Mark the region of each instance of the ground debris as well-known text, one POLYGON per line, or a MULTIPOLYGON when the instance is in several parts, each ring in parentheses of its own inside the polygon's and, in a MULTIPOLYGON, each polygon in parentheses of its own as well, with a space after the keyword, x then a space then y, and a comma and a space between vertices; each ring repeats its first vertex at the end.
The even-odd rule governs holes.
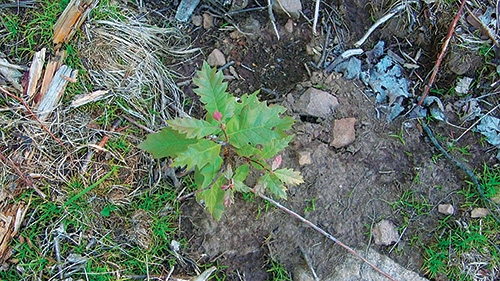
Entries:
POLYGON ((54 26, 53 44, 57 44, 70 41, 76 32, 87 18, 90 12, 95 6, 100 1, 96 0, 72 0, 66 7, 54 26))
POLYGON ((334 121, 333 130, 333 140, 330 145, 338 149, 347 146, 352 143, 355 139, 355 125, 358 119, 354 118, 345 118, 343 119, 339 119, 334 121))
POLYGON ((398 241, 399 237, 398 233, 395 226, 391 221, 387 220, 383 220, 373 226, 372 231, 373 238, 376 245, 381 245, 388 246, 398 241))

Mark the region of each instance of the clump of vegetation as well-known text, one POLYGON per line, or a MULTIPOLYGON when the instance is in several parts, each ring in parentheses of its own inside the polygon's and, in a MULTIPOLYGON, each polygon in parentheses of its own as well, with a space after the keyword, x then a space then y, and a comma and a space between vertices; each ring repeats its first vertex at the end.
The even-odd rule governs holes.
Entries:
POLYGON ((268 106, 266 102, 260 102, 257 97, 257 92, 243 96, 238 100, 226 92, 227 83, 223 82, 223 74, 205 63, 194 82, 198 87, 195 91, 200 97, 207 112, 205 120, 184 117, 168 121, 169 126, 155 134, 150 134, 139 147, 153 154, 154 158, 173 157, 173 166, 184 167, 188 170, 194 169, 195 182, 198 187, 197 199, 205 204, 206 208, 216 219, 220 219, 225 207, 229 207, 233 202, 234 192, 253 192, 261 195, 267 190, 277 197, 286 198, 286 185, 296 185, 304 181, 298 172, 286 168, 278 169, 282 161, 281 155, 275 156, 286 147, 292 138, 284 132, 292 127, 294 120, 286 116, 280 116, 286 109, 281 106, 268 106), (254 188, 247 187, 245 180, 250 172, 250 167, 255 168, 261 175, 254 188))

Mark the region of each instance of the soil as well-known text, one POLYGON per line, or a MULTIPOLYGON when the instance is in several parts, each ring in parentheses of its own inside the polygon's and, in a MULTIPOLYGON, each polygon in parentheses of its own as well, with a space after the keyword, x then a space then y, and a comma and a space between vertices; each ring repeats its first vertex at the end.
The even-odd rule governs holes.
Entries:
MULTIPOLYGON (((380 113, 373 99, 367 96, 368 91, 360 81, 346 81, 340 74, 330 74, 305 68, 314 57, 306 53, 307 45, 318 46, 324 42, 324 37, 314 37, 308 24, 301 20, 294 20, 294 30, 291 34, 283 31, 287 18, 279 15, 277 22, 282 38, 278 41, 267 18, 244 14, 238 20, 243 30, 259 31, 252 36, 241 36, 234 32, 222 32, 216 29, 205 30, 200 28, 193 32, 196 45, 202 47, 206 56, 215 48, 219 48, 234 65, 238 78, 229 82, 229 92, 239 95, 263 88, 272 90, 261 93, 261 99, 288 107, 288 113, 297 121, 293 129, 295 137, 291 145, 283 154, 285 166, 301 171, 306 183, 290 189, 285 205, 301 214, 349 246, 359 249, 370 247, 390 257, 405 267, 421 274, 424 252, 421 246, 432 242, 439 219, 444 216, 436 211, 439 203, 457 204, 463 200, 458 192, 467 186, 465 173, 458 169, 444 157, 434 158, 438 153, 423 131, 419 121, 401 117, 389 124, 380 113), (297 109, 295 102, 305 90, 313 85, 337 97, 340 104, 331 119, 312 118, 297 109), (356 117, 356 141, 345 148, 337 149, 330 146, 333 119, 356 117), (388 219, 394 223, 402 235, 396 248, 374 245, 370 233, 371 227, 382 219, 388 219), (412 194, 416 201, 433 206, 429 214, 415 214, 413 209, 406 209, 395 204, 406 194, 412 194), (302 166, 298 165, 298 152, 309 151, 312 156, 312 164, 302 166), (314 200, 315 210, 305 211, 311 204, 314 200)), ((194 260, 210 262, 216 260, 227 267, 225 271, 228 280, 267 280, 270 259, 281 261, 291 273, 305 264, 306 255, 322 281, 335 274, 335 266, 349 253, 288 215, 258 199, 249 200, 239 196, 220 221, 216 222, 193 200, 182 205, 182 231, 190 246, 185 254, 194 260)), ((353 0, 338 3, 340 13, 349 14, 344 23, 348 28, 346 45, 360 38, 369 25, 369 16, 376 12, 353 0)), ((391 50, 397 44, 393 37, 404 38, 408 36, 419 42, 419 46, 427 50, 425 61, 437 52, 428 37, 430 30, 409 34, 403 30, 401 17, 372 34, 371 45, 379 39, 387 39, 391 50)), ((494 155, 479 147, 477 138, 467 136, 460 144, 470 145, 471 155, 466 158, 473 169, 479 167, 485 162, 495 162, 494 155)), ((445 124, 434 124, 437 132, 449 136, 458 135, 461 131, 445 124)), ((184 73, 189 74, 201 66, 202 57, 192 64, 183 66, 184 73)), ((418 72, 422 76, 433 67, 433 59, 418 72)), ((443 71, 442 77, 456 77, 456 73, 449 68, 443 71)), ((458 119, 455 113, 448 112, 450 120, 458 119)), ((235 74, 226 69, 225 75, 235 74)), ((187 85, 185 93, 192 92, 187 85)))

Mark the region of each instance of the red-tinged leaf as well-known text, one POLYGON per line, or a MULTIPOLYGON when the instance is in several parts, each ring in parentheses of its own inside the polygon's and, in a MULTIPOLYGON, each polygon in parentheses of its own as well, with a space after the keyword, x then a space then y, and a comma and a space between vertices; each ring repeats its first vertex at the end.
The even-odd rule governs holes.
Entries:
POLYGON ((221 122, 222 116, 222 114, 218 111, 217 110, 213 113, 213 117, 216 121, 221 122))
POLYGON ((224 194, 224 205, 227 209, 228 208, 234 203, 234 194, 232 190, 226 190, 224 194))
POLYGON ((271 166, 271 170, 273 171, 280 167, 282 163, 282 157, 281 155, 277 155, 274 159, 271 166))

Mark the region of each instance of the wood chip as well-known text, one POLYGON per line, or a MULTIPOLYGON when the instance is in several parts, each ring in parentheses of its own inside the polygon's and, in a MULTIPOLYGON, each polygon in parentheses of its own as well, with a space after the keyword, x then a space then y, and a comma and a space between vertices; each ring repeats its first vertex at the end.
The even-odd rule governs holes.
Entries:
POLYGON ((47 117, 54 109, 57 105, 68 83, 62 76, 68 76, 66 77, 76 78, 77 70, 72 70, 69 66, 63 65, 56 73, 50 84, 49 88, 47 92, 42 100, 38 106, 38 118, 43 122, 47 117))
POLYGON ((91 102, 96 101, 100 99, 105 95, 109 93, 109 90, 100 90, 89 93, 91 94, 81 95, 77 96, 72 102, 70 106, 70 107, 75 108, 91 102))
POLYGON ((45 62, 46 48, 43 48, 43 49, 35 53, 33 57, 31 67, 30 66, 28 85, 26 93, 30 100, 33 98, 36 92, 38 84, 38 80, 39 81, 41 76, 44 63, 45 62))

